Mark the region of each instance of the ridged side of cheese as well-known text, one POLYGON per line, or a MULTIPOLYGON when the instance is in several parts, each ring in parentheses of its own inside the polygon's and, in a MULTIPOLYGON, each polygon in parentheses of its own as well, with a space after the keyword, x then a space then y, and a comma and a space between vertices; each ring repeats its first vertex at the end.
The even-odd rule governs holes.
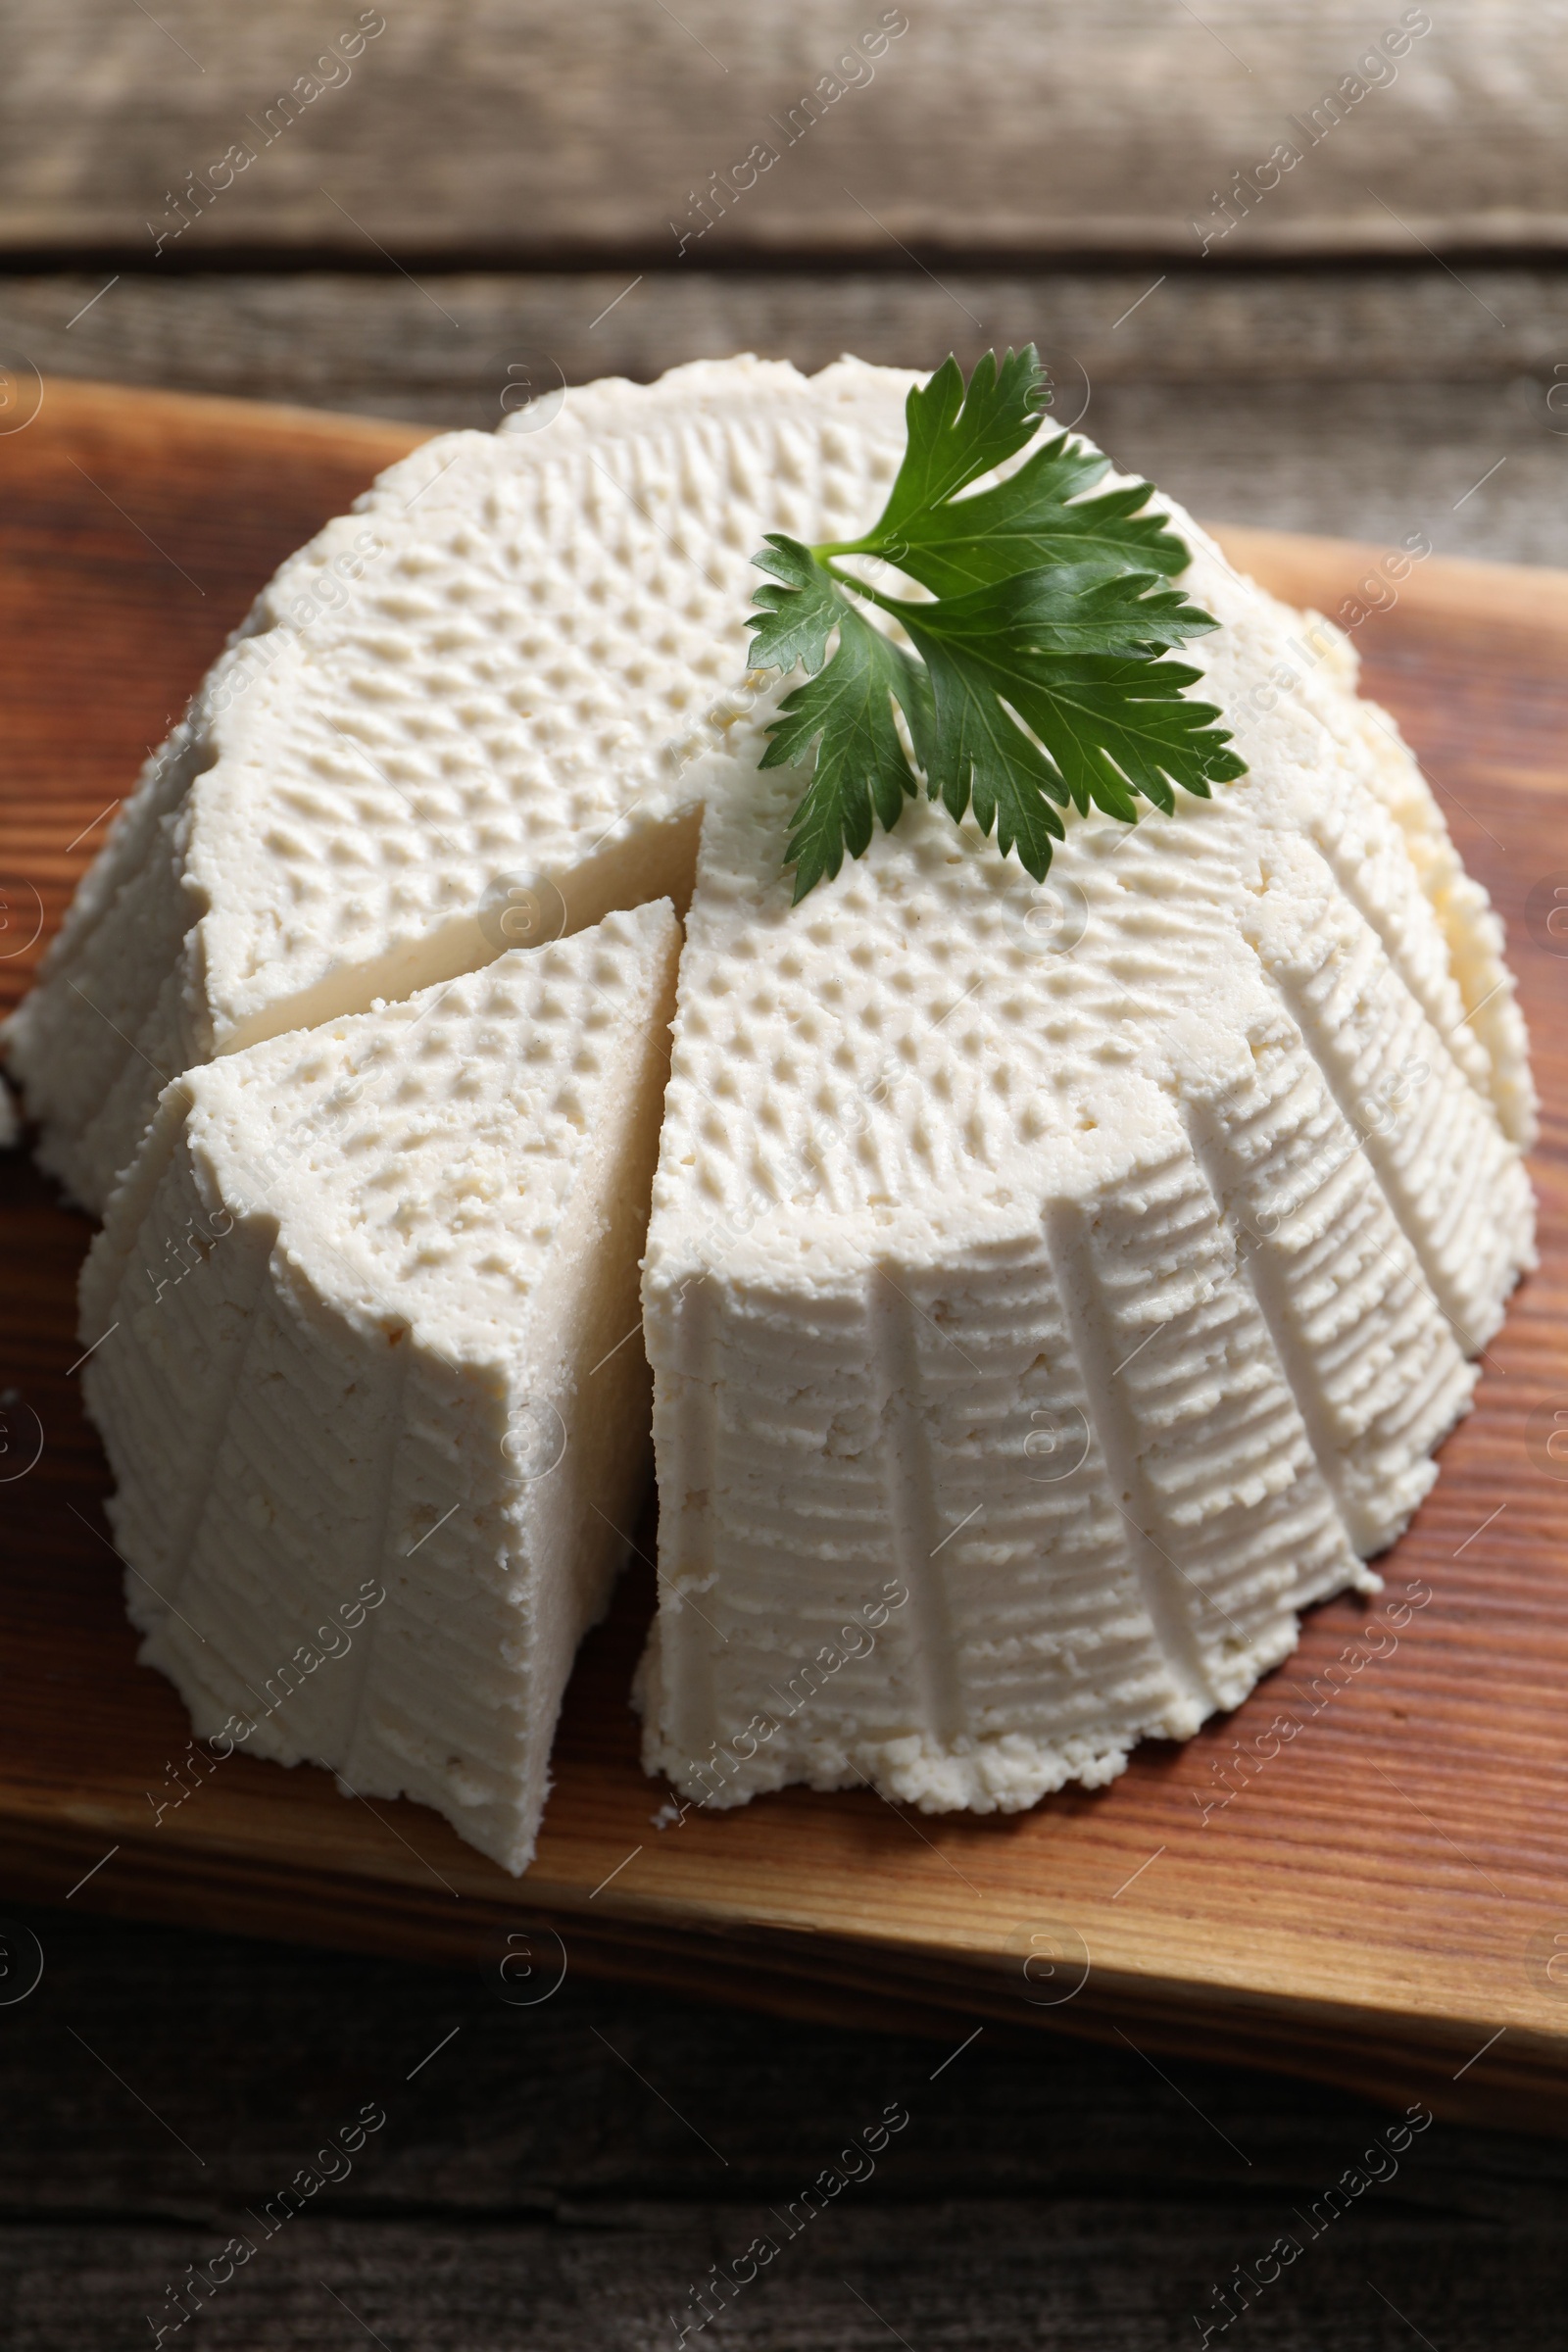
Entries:
POLYGON ((1532 1199, 1510 1124, 1527 1126, 1531 1096, 1518 1020, 1476 1034, 1426 808, 1395 790, 1335 681, 1257 699, 1298 621, 1239 578, 1197 534, 1190 589, 1224 624, 1197 649, 1250 772, 1168 819, 1072 821, 1046 889, 924 804, 794 911, 778 864, 801 775, 736 766, 730 795, 710 808, 691 913, 644 1287, 661 1483, 661 1615, 641 1678, 646 1763, 701 1802, 730 1804, 792 1781, 875 1788, 931 1810, 1022 1808, 1068 1780, 1106 1780, 1141 1736, 1184 1737, 1291 1650, 1303 1605, 1370 1578, 1361 1562, 1393 1540, 1436 1475, 1430 1453, 1470 1398, 1473 1365, 1531 1251, 1532 1199))
POLYGON ((666 901, 391 1006, 251 1047, 171 1086, 82 1275, 87 1397, 118 1479, 111 1513, 145 1657, 176 1682, 198 1730, 289 1764, 307 1757, 332 1766, 358 1794, 421 1798, 509 1870, 526 1866, 548 1785, 549 1745, 575 1648, 624 1557, 647 1472, 647 1367, 637 1343, 637 1276, 665 1067, 679 930, 666 901))
MULTIPOLYGON (((1483 886, 1465 872, 1434 793, 1389 713, 1356 692, 1360 661, 1349 638, 1317 614, 1298 615, 1265 597, 1291 684, 1354 762, 1358 778, 1395 817, 1418 886, 1436 913, 1449 979, 1463 1008, 1462 1022, 1445 1033, 1466 1057, 1478 1048, 1487 1086, 1505 1133, 1513 1140, 1527 1145, 1535 1134, 1536 1101, 1524 1023, 1516 1002, 1516 982, 1504 959, 1504 931, 1483 886)), ((1348 857, 1335 863, 1339 879, 1363 912, 1375 922, 1379 894, 1364 888, 1361 867, 1348 857)), ((1427 967, 1436 979, 1440 960, 1428 949, 1427 967)))

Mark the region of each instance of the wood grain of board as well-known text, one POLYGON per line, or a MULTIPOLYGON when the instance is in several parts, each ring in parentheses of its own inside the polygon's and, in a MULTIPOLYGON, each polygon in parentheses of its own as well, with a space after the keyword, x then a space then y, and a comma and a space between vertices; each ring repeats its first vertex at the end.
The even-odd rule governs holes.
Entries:
POLYGON ((930 253, 1113 251, 1200 256, 1220 190, 1239 190, 1223 254, 1383 252, 1418 262, 1424 247, 1557 247, 1568 237, 1559 157, 1568 114, 1568 60, 1558 8, 1496 0, 1430 11, 1348 0, 1209 0, 1202 9, 1140 0, 1084 8, 1066 0, 923 0, 906 11, 875 0, 801 0, 786 12, 690 0, 678 10, 624 0, 577 11, 535 0, 361 9, 344 0, 284 0, 243 11, 215 0, 164 0, 156 10, 93 0, 24 10, 11 0, 0 12, 0 246, 29 253, 99 248, 172 269, 213 254, 283 246, 408 262, 449 252, 663 258, 806 252, 895 259, 898 240, 930 253), (1258 179, 1282 141, 1299 162, 1258 179), (775 160, 744 170, 759 145, 775 160))
MULTIPOLYGON (((1568 960, 1544 919, 1568 874, 1568 576, 1431 559, 1357 634, 1369 683, 1418 744, 1464 853, 1507 917, 1548 1111, 1537 1164, 1544 1255, 1489 1353, 1477 1410, 1445 1446, 1443 1480, 1385 1566, 1383 1601, 1337 1600, 1310 1616, 1299 1650, 1239 1710, 1179 1747, 1148 1742, 1110 1789, 1067 1792, 1010 1821, 912 1816, 872 1796, 792 1792, 656 1828, 662 1790, 641 1775, 625 1690, 652 1600, 646 1569, 634 1568, 571 1685, 538 1861, 512 1882, 418 1807, 354 1804, 322 1773, 233 1758, 205 1774, 185 1803, 154 1818, 188 1734, 172 1689, 137 1665, 99 1502, 107 1474, 76 1398, 72 1285, 88 1231, 18 1154, 0 1160, 0 1528, 3 1532, 0 1862, 17 1896, 415 1956, 483 1958, 508 1932, 531 1937, 529 1965, 627 1974, 760 2006, 910 2024, 982 2016, 1287 2067, 1476 2117, 1568 2126, 1567 1491, 1545 1443, 1568 1389, 1559 1341, 1568 1295, 1568 960), (1259 1737, 1283 1714, 1299 1732, 1260 1761, 1259 1737), (1204 1813, 1228 1770, 1236 1793, 1204 1813), (1391 1648, 1389 1608, 1408 1608, 1391 1648)), ((275 563, 418 436, 393 425, 54 383, 33 422, 0 437, 0 621, 13 655, 0 693, 7 757, 0 779, 1 992, 12 1002, 135 767, 275 563)), ((1364 547, 1229 531, 1233 555, 1290 597, 1335 612, 1377 559, 1364 547)))

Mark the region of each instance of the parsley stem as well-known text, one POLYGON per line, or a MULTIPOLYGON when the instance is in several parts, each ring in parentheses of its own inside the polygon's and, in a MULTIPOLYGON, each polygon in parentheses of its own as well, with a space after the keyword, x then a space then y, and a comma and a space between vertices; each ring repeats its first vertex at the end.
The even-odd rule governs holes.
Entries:
POLYGON ((907 601, 894 598, 853 575, 831 570, 829 575, 837 586, 854 592, 901 620, 907 613, 919 613, 921 608, 907 601))

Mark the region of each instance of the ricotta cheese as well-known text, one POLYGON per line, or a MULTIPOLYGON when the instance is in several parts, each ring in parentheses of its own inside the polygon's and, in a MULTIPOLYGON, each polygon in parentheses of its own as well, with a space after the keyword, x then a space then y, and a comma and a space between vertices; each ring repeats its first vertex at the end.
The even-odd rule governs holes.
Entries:
POLYGON ((927 1808, 1015 1809, 1068 1781, 1104 1782, 1142 1736, 1184 1737, 1289 1652, 1301 1607, 1349 1585, 1409 1517, 1530 1248, 1531 1076, 1498 925, 1392 720, 1357 696, 1349 642, 1243 580, 1180 509, 1159 501, 1195 555, 1183 584, 1222 624, 1193 649, 1250 771, 1171 818, 1072 820, 1046 886, 923 802, 797 909, 778 867, 803 775, 756 764, 784 683, 747 680, 744 621, 761 534, 851 538, 875 518, 903 450, 907 374, 844 361, 815 378, 745 359, 574 392, 547 433, 454 434, 418 450, 280 571, 128 804, 7 1041, 50 1167, 109 1218, 83 1282, 88 1393, 121 1483, 116 1525, 149 1656, 177 1679, 203 1731, 251 1716, 259 1752, 324 1758, 364 1792, 420 1795, 514 1869, 530 1852, 560 1686, 631 1524, 648 1411, 632 1331, 674 918, 612 906, 692 896, 642 1293, 661 1499, 661 1610, 638 1680, 647 1763, 696 1800, 728 1805, 788 1782, 872 1786, 927 1808), (353 1656, 260 1715, 248 1700, 365 1580, 387 1591, 353 1656), (542 1396, 570 1441, 547 1476, 501 1457, 532 1443, 542 1396))
POLYGON ((637 1280, 666 1065, 679 928, 666 901, 386 1006, 240 1051, 172 1084, 87 1260, 81 1287, 86 1395, 118 1481, 110 1511, 144 1657, 176 1682, 198 1731, 289 1764, 308 1757, 335 1768, 357 1795, 416 1797, 442 1811, 467 1840, 514 1872, 529 1861, 546 1793, 551 1737, 578 1640, 604 1608, 647 1484, 648 1375, 638 1337, 637 1280))

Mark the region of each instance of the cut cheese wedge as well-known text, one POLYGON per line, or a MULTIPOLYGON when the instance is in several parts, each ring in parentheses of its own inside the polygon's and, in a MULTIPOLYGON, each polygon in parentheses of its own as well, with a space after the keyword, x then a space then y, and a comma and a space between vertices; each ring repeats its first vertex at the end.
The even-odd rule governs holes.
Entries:
POLYGON ((548 1784, 549 1745, 575 1649, 623 1560, 648 1475, 648 1374, 638 1336, 637 1279, 665 1073, 679 929, 666 901, 394 1004, 238 1052, 174 1083, 89 1255, 82 1282, 86 1395, 118 1479, 111 1514, 145 1657, 177 1683, 199 1734, 288 1763, 309 1757, 335 1768, 355 1794, 419 1797, 510 1871, 529 1861, 548 1784))
POLYGON ((1445 925, 1454 899, 1425 888, 1443 854, 1401 747, 1322 673, 1289 690, 1302 624, 1236 575, 1186 517, 1195 561, 1183 584, 1223 625, 1192 650, 1250 764, 1245 779, 1136 826, 1073 818, 1045 887, 925 802, 794 909, 780 861, 802 776, 758 768, 755 735, 709 813, 691 911, 644 1288, 661 1492, 661 1613, 640 1682, 648 1762, 693 1799, 723 1805, 799 1779, 822 1788, 866 1784, 926 1808, 1018 1809, 1073 1778, 1094 1785, 1117 1773, 1140 1736, 1186 1737, 1293 1648, 1303 1605, 1371 1580, 1361 1562, 1391 1542, 1437 1474, 1429 1455, 1470 1398, 1477 1353, 1531 1253, 1532 1197, 1514 1141, 1532 1107, 1518 1016, 1478 1037, 1445 925))

